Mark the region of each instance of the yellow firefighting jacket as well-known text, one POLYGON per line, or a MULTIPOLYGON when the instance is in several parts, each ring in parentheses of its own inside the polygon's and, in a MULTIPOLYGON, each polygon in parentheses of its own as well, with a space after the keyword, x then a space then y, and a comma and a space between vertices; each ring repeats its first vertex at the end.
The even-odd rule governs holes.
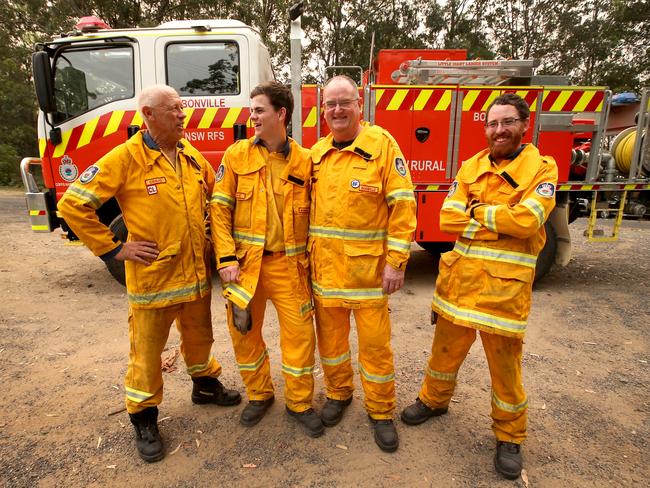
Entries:
POLYGON ((550 157, 540 155, 536 147, 529 144, 511 161, 499 169, 492 163, 487 149, 464 162, 442 206, 440 217, 440 230, 458 235, 454 250, 441 255, 439 270, 432 306, 433 310, 456 324, 506 336, 523 337, 530 308, 536 261, 546 239, 544 224, 555 205, 555 189, 557 182, 557 169, 555 161, 550 157))
MULTIPOLYGON (((240 267, 240 283, 228 283, 224 289, 224 297, 244 308, 248 305, 257 287, 264 248, 266 230, 267 192, 272 190, 268 185, 266 170, 266 161, 255 138, 236 142, 227 149, 217 173, 216 181, 211 200, 211 218, 218 269, 237 263, 240 267)), ((289 138, 288 162, 281 176, 285 208, 278 210, 283 223, 285 249, 290 271, 286 285, 292 288, 301 306, 301 314, 309 313, 312 309, 306 250, 310 201, 311 162, 308 151, 289 138)))
POLYGON ((182 172, 180 178, 170 163, 151 140, 149 148, 143 140, 143 132, 139 132, 126 142, 115 148, 84 172, 77 181, 70 186, 58 204, 58 208, 66 222, 74 232, 90 249, 94 254, 104 258, 117 254, 122 243, 115 242, 112 232, 100 222, 95 212, 103 203, 114 196, 119 204, 128 233, 128 241, 149 241, 157 243, 159 257, 149 266, 125 260, 126 284, 130 305, 137 308, 156 308, 193 300, 211 293, 210 266, 211 245, 205 231, 205 216, 214 181, 214 171, 201 154, 182 138, 178 145, 179 162, 182 172))
POLYGON ((409 256, 412 237, 416 224, 415 199, 408 167, 396 142, 382 127, 365 125, 352 144, 340 150, 334 147, 332 134, 321 140, 312 148, 313 172, 313 187, 308 249, 309 249, 314 297, 325 306, 356 308, 381 306, 388 301, 382 289, 382 273, 386 263, 397 269, 404 269, 409 256))

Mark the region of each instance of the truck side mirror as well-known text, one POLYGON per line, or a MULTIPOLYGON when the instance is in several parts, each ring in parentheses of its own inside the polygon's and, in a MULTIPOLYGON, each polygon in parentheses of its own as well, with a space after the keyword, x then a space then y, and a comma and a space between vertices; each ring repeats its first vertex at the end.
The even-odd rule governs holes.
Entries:
POLYGON ((56 106, 54 98, 52 73, 49 56, 44 50, 33 53, 32 58, 34 82, 39 107, 45 114, 56 112, 56 106))

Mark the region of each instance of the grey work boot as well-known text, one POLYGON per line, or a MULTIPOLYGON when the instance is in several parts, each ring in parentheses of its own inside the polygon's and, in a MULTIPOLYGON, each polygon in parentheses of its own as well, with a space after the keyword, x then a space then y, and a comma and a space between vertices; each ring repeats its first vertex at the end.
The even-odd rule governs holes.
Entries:
POLYGON ((136 445, 139 456, 145 461, 149 463, 155 462, 163 459, 164 455, 162 440, 157 427, 157 423, 158 411, 157 407, 151 407, 134 414, 129 414, 130 420, 134 427, 136 438, 136 445))

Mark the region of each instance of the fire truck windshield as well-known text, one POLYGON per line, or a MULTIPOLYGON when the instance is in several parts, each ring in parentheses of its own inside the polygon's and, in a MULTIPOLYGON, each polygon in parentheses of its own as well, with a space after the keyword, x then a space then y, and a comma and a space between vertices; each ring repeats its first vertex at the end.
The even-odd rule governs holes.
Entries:
POLYGON ((134 81, 133 52, 131 47, 120 46, 100 48, 96 47, 90 48, 76 48, 65 50, 56 55, 54 66, 54 93, 57 111, 54 115, 54 122, 59 123, 106 104, 118 100, 132 98, 134 94, 134 81))

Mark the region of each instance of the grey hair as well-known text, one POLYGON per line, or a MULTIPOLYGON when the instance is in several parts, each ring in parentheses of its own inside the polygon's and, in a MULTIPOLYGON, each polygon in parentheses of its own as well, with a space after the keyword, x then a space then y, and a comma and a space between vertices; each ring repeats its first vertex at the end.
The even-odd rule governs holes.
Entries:
POLYGON ((144 106, 152 107, 159 103, 160 96, 167 94, 175 97, 179 96, 175 89, 167 85, 159 84, 146 86, 137 96, 137 108, 141 115, 143 115, 142 110, 144 106))

